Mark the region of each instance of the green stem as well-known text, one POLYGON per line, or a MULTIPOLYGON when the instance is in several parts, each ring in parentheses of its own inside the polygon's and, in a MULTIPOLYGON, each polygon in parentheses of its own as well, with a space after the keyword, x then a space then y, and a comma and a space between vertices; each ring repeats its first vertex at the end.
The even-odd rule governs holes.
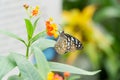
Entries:
POLYGON ((30 41, 29 41, 27 46, 26 53, 26 57, 28 60, 29 56, 29 51, 30 45, 30 41))
POLYGON ((18 76, 21 77, 21 73, 20 72, 18 76))
POLYGON ((65 80, 67 80, 66 76, 64 79, 65 80))

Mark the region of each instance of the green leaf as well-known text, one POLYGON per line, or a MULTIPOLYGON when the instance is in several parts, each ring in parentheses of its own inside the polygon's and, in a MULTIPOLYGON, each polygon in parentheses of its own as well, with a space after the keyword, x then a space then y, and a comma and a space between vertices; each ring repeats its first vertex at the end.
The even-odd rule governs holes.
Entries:
POLYGON ((34 29, 32 24, 30 20, 26 19, 25 20, 26 27, 28 38, 29 41, 32 37, 33 33, 33 29, 34 29))
POLYGON ((46 77, 51 70, 50 71, 49 65, 42 51, 37 47, 33 47, 33 53, 34 53, 37 64, 38 72, 39 70, 41 77, 42 75, 44 79, 42 80, 47 80, 47 77, 46 77))
POLYGON ((70 80, 75 80, 78 79, 76 80, 80 79, 80 75, 73 75, 75 76, 71 76, 67 79, 70 80))
POLYGON ((15 62, 16 60, 16 63, 20 71, 22 77, 26 80, 43 80, 39 74, 37 70, 32 64, 33 63, 31 63, 23 56, 19 54, 15 53, 11 53, 12 57, 13 56, 15 62))
POLYGON ((37 22, 38 22, 40 18, 37 18, 34 23, 33 25, 34 27, 33 26, 33 30, 34 32, 37 26, 37 22))
POLYGON ((42 37, 46 36, 46 31, 43 31, 39 33, 32 38, 31 38, 30 42, 31 40, 31 43, 35 42, 37 40, 42 37))
POLYGON ((100 10, 95 14, 94 19, 95 21, 99 21, 98 22, 108 18, 111 18, 120 17, 120 10, 118 8, 112 7, 108 7, 104 8, 100 10))
POLYGON ((96 46, 93 45, 95 44, 90 43, 89 42, 86 46, 85 50, 88 56, 92 63, 94 69, 96 69, 100 67, 99 62, 100 64, 99 58, 100 60, 100 55, 99 57, 97 53, 96 55, 97 51, 96 46), (91 46, 92 46, 92 47, 91 48, 91 46))
POLYGON ((13 33, 3 30, 0 30, 0 33, 8 36, 12 38, 16 39, 20 41, 26 45, 25 41, 17 35, 13 33))
POLYGON ((100 73, 100 70, 91 72, 89 71, 83 70, 79 68, 72 66, 64 64, 53 62, 49 62, 49 65, 52 71, 65 72, 66 72, 66 71, 74 74, 87 75, 94 75, 98 73, 99 71, 100 73))
POLYGON ((110 74, 110 78, 112 78, 116 76, 118 74, 119 66, 118 67, 119 62, 118 61, 111 58, 106 59, 108 60, 104 60, 104 62, 105 68, 108 74, 109 76, 110 74))
POLYGON ((7 80, 25 80, 17 75, 12 75, 14 76, 10 76, 7 80))
POLYGON ((8 55, 8 56, 1 59, 0 62, 0 80, 10 71, 14 68, 16 67, 16 65, 12 60, 11 58, 10 60, 11 56, 12 55, 8 55))
POLYGON ((43 50, 50 47, 54 47, 54 46, 56 42, 56 41, 51 40, 42 38, 41 38, 31 46, 36 46, 40 48, 42 50, 43 50))
POLYGON ((22 77, 23 78, 26 80, 43 80, 41 76, 40 76, 38 71, 37 70, 32 64, 33 63, 31 63, 26 59, 27 58, 19 54, 13 53, 10 54, 6 57, 3 59, 1 59, 0 64, 0 80, 5 76, 3 75, 5 75, 10 71, 17 66, 18 66, 19 69, 22 77))

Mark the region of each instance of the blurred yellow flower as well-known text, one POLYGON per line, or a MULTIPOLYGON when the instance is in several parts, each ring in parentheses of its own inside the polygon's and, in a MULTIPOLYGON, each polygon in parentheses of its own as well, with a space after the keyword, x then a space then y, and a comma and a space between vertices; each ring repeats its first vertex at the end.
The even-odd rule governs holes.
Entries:
POLYGON ((90 25, 91 23, 92 17, 96 9, 94 5, 91 5, 86 7, 82 10, 84 11, 80 11, 79 9, 74 9, 70 11, 63 11, 63 20, 64 22, 63 23, 67 24, 64 28, 66 32, 67 32, 74 35, 76 37, 81 40, 82 37, 80 37, 84 30, 84 33, 87 33, 85 32, 89 33, 87 36, 90 34, 92 34, 92 30, 90 26, 92 25, 90 25), (79 37, 78 35, 79 33, 79 37))
MULTIPOLYGON (((63 24, 65 24, 64 28, 65 32, 70 34, 74 36, 84 43, 86 44, 87 42, 87 45, 91 44, 93 45, 89 47, 95 48, 92 50, 96 50, 97 51, 91 52, 89 49, 89 51, 87 50, 85 51, 88 51, 88 54, 90 53, 91 55, 91 53, 94 54, 94 56, 90 56, 92 55, 89 56, 94 57, 93 61, 95 61, 96 58, 96 62, 98 58, 96 57, 98 56, 95 56, 95 53, 98 53, 97 50, 98 49, 100 49, 104 51, 105 51, 106 48, 111 45, 112 42, 111 41, 112 39, 110 38, 113 38, 107 35, 106 37, 104 33, 99 26, 94 23, 93 24, 92 18, 95 12, 96 8, 96 6, 94 5, 90 5, 86 7, 85 7, 82 11, 78 9, 73 9, 69 11, 63 11, 63 24)), ((77 57, 77 55, 73 54, 71 54, 68 58, 67 60, 71 60, 70 61, 66 61, 70 64, 74 61, 75 57, 77 57), (68 62, 72 62, 70 63, 68 62)), ((85 45, 85 49, 88 49, 87 47, 89 46, 86 46, 85 45)))
POLYGON ((64 28, 66 32, 71 34, 78 38, 78 39, 83 40, 87 42, 97 43, 96 42, 96 41, 100 42, 100 40, 104 40, 105 42, 109 44, 110 43, 106 38, 100 29, 101 28, 97 28, 95 24, 92 22, 92 18, 94 13, 96 9, 97 8, 93 5, 91 5, 86 7, 81 11, 78 9, 74 9, 70 11, 63 11, 63 21, 64 21, 63 23, 68 25, 64 26, 64 28))

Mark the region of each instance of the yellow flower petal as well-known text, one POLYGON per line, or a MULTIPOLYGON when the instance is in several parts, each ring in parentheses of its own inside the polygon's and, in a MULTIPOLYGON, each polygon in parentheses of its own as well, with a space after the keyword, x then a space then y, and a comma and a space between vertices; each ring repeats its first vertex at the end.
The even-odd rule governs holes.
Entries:
POLYGON ((39 6, 36 6, 35 9, 38 10, 39 10, 39 6))
POLYGON ((85 7, 82 12, 83 15, 85 20, 87 21, 91 20, 96 9, 95 5, 91 5, 86 7, 85 7))
POLYGON ((54 76, 54 73, 53 72, 49 72, 48 75, 47 80, 53 80, 54 76))
POLYGON ((49 21, 51 21, 52 23, 53 20, 52 16, 51 18, 50 16, 49 21))
POLYGON ((58 35, 60 34, 56 33, 54 34, 54 38, 58 38, 58 35))

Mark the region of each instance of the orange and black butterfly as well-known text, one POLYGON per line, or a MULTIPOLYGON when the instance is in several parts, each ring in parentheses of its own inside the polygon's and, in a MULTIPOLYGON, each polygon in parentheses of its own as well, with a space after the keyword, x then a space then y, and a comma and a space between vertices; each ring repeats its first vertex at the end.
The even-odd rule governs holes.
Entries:
POLYGON ((63 30, 60 34, 58 39, 55 45, 55 49, 58 54, 63 54, 69 52, 71 52, 77 50, 81 50, 83 47, 81 42, 76 38, 68 34, 64 33, 64 32, 63 30))

